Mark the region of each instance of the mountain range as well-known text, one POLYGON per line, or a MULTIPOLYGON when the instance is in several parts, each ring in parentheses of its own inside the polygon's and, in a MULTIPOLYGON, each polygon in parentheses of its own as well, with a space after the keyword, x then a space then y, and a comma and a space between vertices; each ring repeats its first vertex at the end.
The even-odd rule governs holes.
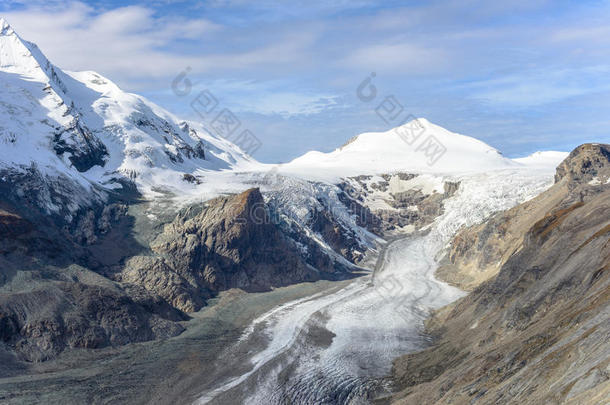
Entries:
POLYGON ((385 132, 360 134, 330 153, 310 152, 284 165, 261 164, 232 142, 210 132, 205 124, 182 120, 140 96, 126 92, 96 72, 67 72, 52 64, 34 44, 24 40, 0 18, 0 400, 9 403, 177 403, 259 403, 264 396, 274 403, 507 403, 532 400, 536 403, 607 403, 609 396, 608 305, 610 146, 587 143, 570 153, 549 151, 511 160, 480 140, 449 131, 420 117, 385 132), (359 343, 369 351, 362 359, 345 348, 359 343), (392 301, 408 300, 407 323, 392 301), (393 242, 414 241, 403 253, 393 242), (368 325, 355 325, 353 319, 369 319, 368 325), (378 368, 361 365, 384 360, 378 368))

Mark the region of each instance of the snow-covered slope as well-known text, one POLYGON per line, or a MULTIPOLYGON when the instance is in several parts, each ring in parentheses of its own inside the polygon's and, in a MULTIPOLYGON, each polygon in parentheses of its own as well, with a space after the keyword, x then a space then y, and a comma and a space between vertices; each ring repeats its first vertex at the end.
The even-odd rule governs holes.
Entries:
POLYGON ((363 174, 374 174, 400 171, 416 173, 467 173, 509 168, 519 166, 515 162, 502 156, 496 149, 474 138, 451 132, 420 117, 387 132, 373 133, 364 133, 354 138, 343 146, 329 153, 312 151, 281 167, 283 172, 328 179, 363 174))
POLYGON ((515 161, 531 168, 538 169, 554 171, 557 166, 569 155, 569 152, 553 151, 539 151, 525 157, 513 159, 515 161))
POLYGON ((124 92, 109 80, 94 72, 64 72, 49 62, 35 44, 22 40, 4 20, 0 19, 0 171, 17 171, 30 169, 34 165, 43 176, 70 178, 84 186, 97 185, 109 187, 121 179, 134 180, 141 192, 147 193, 159 188, 170 190, 181 184, 185 173, 227 169, 256 167, 257 163, 229 141, 209 134, 198 124, 179 120, 166 111, 140 96, 124 92))
POLYGON ((94 72, 65 72, 50 63, 35 44, 22 40, 4 20, 0 20, 0 180, 9 173, 35 171, 44 182, 59 178, 85 189, 116 188, 126 179, 134 181, 140 192, 151 196, 162 189, 187 198, 211 197, 224 192, 241 191, 241 180, 249 186, 266 186, 252 181, 252 173, 268 172, 334 183, 348 176, 400 172, 445 174, 476 173, 500 169, 555 165, 562 156, 557 152, 546 152, 538 156, 513 160, 505 158, 494 148, 476 139, 448 131, 421 118, 387 132, 361 134, 331 153, 310 152, 280 167, 261 164, 250 158, 231 142, 208 133, 200 124, 182 121, 142 97, 124 92, 109 80, 94 72), (187 183, 183 174, 194 174, 202 184, 187 183))

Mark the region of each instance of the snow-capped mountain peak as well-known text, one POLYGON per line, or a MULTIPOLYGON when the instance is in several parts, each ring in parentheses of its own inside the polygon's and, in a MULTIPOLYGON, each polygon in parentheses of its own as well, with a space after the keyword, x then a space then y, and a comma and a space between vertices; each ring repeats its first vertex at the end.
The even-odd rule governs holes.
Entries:
POLYGON ((477 139, 449 131, 422 118, 416 118, 400 126, 384 132, 369 132, 358 135, 339 148, 329 153, 311 151, 282 167, 287 172, 317 174, 321 178, 342 177, 363 174, 376 174, 403 171, 417 173, 454 173, 477 172, 515 167, 519 165, 510 159, 506 158, 496 149, 477 139))
POLYGON ((147 193, 154 189, 166 189, 170 191, 184 182, 185 175, 203 171, 226 169, 258 164, 229 141, 210 134, 199 124, 181 120, 142 97, 125 92, 109 80, 94 72, 65 72, 50 62, 35 44, 23 40, 4 19, 0 21, 0 174, 30 171, 32 167, 45 178, 67 178, 82 185, 114 188, 121 179, 134 181, 141 192, 147 193))
POLYGON ((47 59, 40 51, 36 45, 22 39, 7 22, 6 20, 0 18, 0 67, 3 71, 22 75, 33 79, 44 80, 44 78, 49 79, 47 70, 50 66, 50 62, 47 59))

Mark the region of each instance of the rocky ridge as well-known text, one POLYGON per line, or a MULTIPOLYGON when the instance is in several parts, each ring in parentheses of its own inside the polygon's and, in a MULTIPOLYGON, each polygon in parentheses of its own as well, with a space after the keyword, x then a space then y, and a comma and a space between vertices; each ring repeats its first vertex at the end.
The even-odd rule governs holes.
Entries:
POLYGON ((74 243, 67 231, 58 228, 49 220, 29 221, 6 203, 0 213, 0 331, 0 350, 16 354, 19 359, 29 361, 43 361, 53 357, 67 348, 97 348, 173 336, 185 330, 178 322, 187 319, 186 315, 173 308, 160 298, 141 289, 122 286, 79 264, 91 261, 84 246, 74 243))
POLYGON ((250 189, 238 195, 214 199, 201 206, 192 206, 180 212, 172 222, 164 226, 164 230, 151 244, 152 256, 135 256, 129 259, 122 274, 122 281, 137 284, 163 297, 174 306, 187 312, 197 311, 203 305, 204 300, 223 290, 234 288, 240 288, 246 291, 262 291, 274 286, 280 286, 292 283, 320 279, 319 271, 310 266, 299 256, 297 247, 283 234, 272 220, 259 189, 250 189))
POLYGON ((607 403, 610 399, 610 353, 608 348, 610 303, 610 185, 607 178, 610 171, 609 145, 586 144, 575 149, 557 168, 556 184, 540 196, 513 209, 495 216, 486 224, 462 231, 455 239, 447 260, 451 265, 437 273, 442 277, 459 285, 466 274, 463 284, 473 290, 470 295, 438 311, 427 323, 428 332, 435 337, 435 344, 429 349, 396 359, 393 372, 399 391, 392 399, 392 403, 607 403))
MULTIPOLYGON (((156 224, 157 231, 148 242, 133 235, 143 214, 131 209, 147 202, 136 199, 117 198, 82 209, 71 215, 69 222, 58 216, 49 215, 34 204, 30 206, 19 195, 9 194, 0 203, 0 263, 4 267, 0 279, 0 311, 5 327, 2 338, 5 349, 28 361, 44 361, 69 348, 95 348, 174 336, 184 329, 178 322, 188 319, 187 313, 197 311, 221 291, 234 288, 255 292, 299 282, 351 277, 356 264, 346 259, 338 261, 309 236, 299 232, 291 233, 288 226, 271 211, 259 190, 255 188, 241 193, 190 205, 156 224), (35 303, 45 301, 55 304, 41 307, 35 303)), ((322 212, 313 217, 312 225, 316 234, 329 239, 331 245, 348 256, 353 249, 367 250, 355 242, 345 246, 347 240, 339 230, 342 226, 330 213, 322 212)))
POLYGON ((398 172, 400 173, 382 174, 378 176, 362 175, 346 179, 338 185, 344 192, 343 201, 356 216, 359 225, 382 237, 390 237, 422 230, 443 212, 443 200, 452 197, 459 188, 459 182, 455 182, 445 179, 432 176, 398 172))

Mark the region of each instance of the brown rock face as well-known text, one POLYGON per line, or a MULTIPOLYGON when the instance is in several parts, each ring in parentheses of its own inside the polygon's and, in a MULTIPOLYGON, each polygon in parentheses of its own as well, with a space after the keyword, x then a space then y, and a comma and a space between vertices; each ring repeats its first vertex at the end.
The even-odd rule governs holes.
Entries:
POLYGON ((202 305, 204 299, 219 291, 231 288, 241 288, 248 291, 259 291, 296 282, 311 281, 319 277, 318 273, 304 263, 297 253, 297 248, 287 239, 273 222, 258 188, 250 189, 238 195, 218 198, 205 203, 202 207, 191 207, 177 216, 151 244, 151 248, 155 255, 147 258, 137 257, 129 261, 122 280, 138 284, 162 296, 174 305, 186 311, 198 310, 202 305))
POLYGON ((380 181, 373 181, 373 176, 365 175, 349 178, 337 185, 345 192, 342 201, 356 217, 358 225, 363 227, 375 234, 384 237, 399 235, 421 229, 430 223, 444 211, 444 201, 455 194, 459 188, 459 182, 444 182, 444 193, 433 191, 430 195, 415 187, 391 193, 391 182, 399 180, 406 182, 419 176, 415 174, 405 173, 396 173, 394 174, 383 174, 380 181), (375 200, 372 205, 377 207, 372 209, 364 201, 371 198, 375 200))
POLYGON ((610 335, 610 213, 610 184, 595 180, 605 175, 610 167, 607 157, 608 145, 584 145, 575 150, 558 168, 558 183, 533 200, 493 217, 489 222, 463 232, 456 238, 449 261, 456 267, 448 272, 459 280, 462 274, 472 275, 490 263, 497 263, 498 270, 479 280, 467 280, 474 289, 470 295, 438 311, 428 323, 428 332, 436 337, 436 344, 427 350, 401 357, 395 361, 393 372, 400 390, 392 399, 400 404, 421 403, 448 404, 464 403, 499 404, 513 403, 556 404, 562 403, 589 404, 607 403, 610 399, 610 345, 607 340, 610 335), (459 268, 465 263, 471 265, 470 269, 459 268))
POLYGON ((566 209, 571 205, 578 203, 606 187, 610 178, 610 146, 602 144, 584 144, 575 149, 557 168, 555 179, 556 185, 541 195, 509 210, 495 214, 484 223, 461 230, 455 237, 436 274, 440 278, 469 292, 483 282, 496 275, 509 257, 521 247, 524 236, 531 225, 548 215, 558 215, 560 210, 566 209))
POLYGON ((19 215, 0 209, 0 233, 1 237, 9 237, 13 238, 18 237, 27 233, 31 231, 33 227, 30 223, 19 216, 19 215))
MULTIPOLYGON (((333 221, 332 216, 326 211, 319 211, 314 213, 312 222, 310 225, 312 231, 319 233, 322 237, 334 251, 340 254, 352 263, 356 263, 362 259, 363 255, 358 249, 359 247, 354 239, 340 225, 333 221)), ((315 267, 322 270, 329 269, 333 264, 327 265, 321 264, 315 267)), ((326 256, 324 253, 320 252, 317 255, 326 256)))
POLYGON ((573 183, 577 184, 591 181, 597 177, 601 184, 606 181, 610 176, 610 145, 602 144, 583 144, 575 149, 557 168, 554 182, 558 182, 564 178, 573 183))
MULTIPOLYGON (((41 189, 34 175, 16 179, 27 187, 22 193, 0 194, 0 345, 27 361, 45 361, 70 348, 96 348, 169 337, 181 333, 184 329, 178 322, 189 318, 183 312, 196 311, 220 291, 232 288, 260 291, 297 282, 345 276, 349 269, 338 269, 334 259, 299 230, 303 240, 295 243, 292 235, 274 222, 258 188, 240 194, 215 199, 182 211, 172 219, 164 210, 159 221, 138 229, 136 222, 141 214, 133 197, 123 199, 118 196, 105 203, 97 203, 70 214, 70 221, 65 220, 67 211, 54 216, 36 210, 31 197, 44 197, 46 189, 38 195, 31 190, 41 189)), ((332 218, 325 223, 321 221, 319 230, 339 249, 350 240, 332 224, 332 218)), ((12 183, 0 183, 0 192, 13 190, 12 183)))

